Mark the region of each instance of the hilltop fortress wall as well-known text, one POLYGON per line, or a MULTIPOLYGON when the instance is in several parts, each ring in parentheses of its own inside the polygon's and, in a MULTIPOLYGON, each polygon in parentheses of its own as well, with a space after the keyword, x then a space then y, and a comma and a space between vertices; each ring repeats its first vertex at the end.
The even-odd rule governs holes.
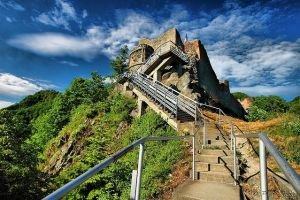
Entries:
POLYGON ((200 40, 186 41, 182 42, 179 32, 173 28, 158 37, 153 39, 143 38, 139 41, 138 45, 131 51, 129 62, 129 69, 132 71, 139 71, 139 69, 154 52, 162 45, 170 41, 174 43, 181 51, 187 55, 189 59, 188 63, 184 63, 180 62, 180 59, 171 56, 168 58, 162 58, 157 68, 154 68, 152 72, 147 72, 147 75, 152 76, 154 80, 158 80, 167 85, 177 90, 187 96, 199 102, 221 107, 225 111, 241 118, 243 118, 246 113, 241 105, 233 96, 230 92, 228 80, 219 80, 216 75, 210 62, 206 51, 200 40))

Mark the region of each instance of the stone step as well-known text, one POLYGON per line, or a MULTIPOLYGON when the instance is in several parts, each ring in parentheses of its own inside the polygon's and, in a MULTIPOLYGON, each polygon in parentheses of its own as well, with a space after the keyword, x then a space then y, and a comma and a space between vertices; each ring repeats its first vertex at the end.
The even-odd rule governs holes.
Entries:
POLYGON ((229 142, 225 140, 208 140, 206 144, 206 145, 211 146, 219 147, 221 149, 227 149, 228 145, 230 145, 230 140, 229 142))
POLYGON ((216 164, 207 163, 203 162, 199 162, 195 163, 195 171, 199 172, 203 171, 201 172, 209 171, 218 172, 222 172, 229 173, 227 172, 233 173, 233 165, 216 164))
POLYGON ((227 183, 225 184, 234 184, 234 180, 231 174, 232 173, 216 172, 210 171, 206 172, 200 171, 202 172, 196 172, 196 179, 199 180, 206 182, 227 183))
POLYGON ((228 156, 233 154, 234 153, 230 150, 226 150, 210 149, 200 149, 199 152, 199 154, 205 155, 209 155, 224 156, 228 156))
POLYGON ((198 181, 187 180, 182 184, 176 188, 173 194, 172 199, 175 200, 220 200, 218 199, 227 200, 239 200, 240 198, 240 190, 239 186, 234 186, 230 184, 215 183, 206 182, 198 180, 198 181))
POLYGON ((224 164, 233 165, 233 156, 224 156, 210 155, 206 155, 198 154, 200 155, 196 155, 195 158, 196 162, 202 162, 214 164, 224 164))

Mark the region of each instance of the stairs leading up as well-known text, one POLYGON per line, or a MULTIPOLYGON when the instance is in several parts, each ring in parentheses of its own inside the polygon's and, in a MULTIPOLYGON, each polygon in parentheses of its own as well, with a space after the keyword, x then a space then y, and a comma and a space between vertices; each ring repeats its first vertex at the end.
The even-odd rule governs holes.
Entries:
MULTIPOLYGON (((230 141, 228 136, 224 135, 222 131, 217 126, 213 124, 209 124, 207 128, 206 141, 206 145, 202 148, 198 146, 198 150, 195 156, 195 180, 188 180, 178 187, 177 187, 173 193, 173 200, 200 200, 221 199, 240 200, 240 187, 233 185, 235 181, 233 177, 234 171, 234 163, 233 154, 229 147, 230 141)), ((202 130, 195 135, 198 140, 197 144, 202 144, 201 142, 203 138, 202 130)))
MULTIPOLYGON (((199 104, 193 100, 179 93, 171 88, 140 73, 131 73, 128 78, 134 86, 133 90, 140 100, 144 101, 155 111, 161 115, 163 119, 173 127, 180 132, 184 132, 195 135, 196 142, 195 169, 196 176, 194 181, 188 180, 174 191, 173 195, 173 199, 196 199, 240 199, 240 187, 234 185, 235 181, 233 177, 234 171, 234 159, 230 147, 230 140, 222 128, 214 122, 209 123, 199 108, 199 104), (203 142, 203 132, 205 130, 205 145, 203 142), (205 128, 202 128, 205 123, 205 128)), ((153 59, 147 67, 146 65, 140 70, 148 70, 155 65, 156 60, 158 60, 159 54, 155 55, 150 59, 153 59)), ((173 49, 172 52, 177 52, 180 58, 180 51, 173 49)))
POLYGON ((173 195, 173 199, 176 200, 239 200, 240 198, 240 188, 232 185, 230 184, 225 184, 221 183, 213 182, 195 181, 189 180, 183 184, 178 187, 175 194, 173 195))

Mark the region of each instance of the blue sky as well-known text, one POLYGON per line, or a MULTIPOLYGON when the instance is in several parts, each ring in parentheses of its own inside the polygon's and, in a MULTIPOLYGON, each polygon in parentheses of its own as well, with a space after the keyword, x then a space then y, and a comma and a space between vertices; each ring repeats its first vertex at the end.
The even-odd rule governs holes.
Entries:
POLYGON ((68 86, 74 77, 88 77, 93 70, 106 77, 113 72, 108 61, 115 56, 121 46, 127 44, 131 49, 141 37, 155 37, 170 28, 175 27, 180 31, 182 38, 186 33, 189 39, 200 39, 207 50, 214 69, 220 79, 229 79, 231 91, 242 91, 252 95, 279 95, 289 100, 300 94, 300 3, 296 1, 285 1, 279 0, 255 2, 251 1, 193 1, 189 0, 181 1, 159 1, 155 0, 135 1, 131 0, 127 1, 57 0, 48 1, 38 0, 23 1, 11 0, 0 0, 0 107, 4 107, 20 100, 25 96, 43 89, 54 89, 62 91, 68 86))

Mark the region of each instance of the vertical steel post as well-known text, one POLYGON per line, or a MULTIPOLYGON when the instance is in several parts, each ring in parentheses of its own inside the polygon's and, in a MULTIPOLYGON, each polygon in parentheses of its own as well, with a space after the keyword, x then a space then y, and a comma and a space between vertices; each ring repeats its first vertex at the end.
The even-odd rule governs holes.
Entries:
POLYGON ((133 170, 132 173, 131 188, 130 196, 130 200, 135 200, 136 192, 137 175, 137 170, 133 170))
POLYGON ((206 143, 206 122, 204 119, 203 133, 203 142, 202 149, 205 147, 206 143))
POLYGON ((237 166, 236 151, 236 138, 237 137, 233 136, 233 142, 234 150, 233 154, 234 153, 233 157, 233 161, 234 163, 233 162, 234 166, 234 185, 236 185, 237 179, 237 166))
POLYGON ((195 134, 192 138, 192 149, 193 147, 192 152, 192 157, 193 155, 192 162, 192 171, 193 169, 192 173, 192 177, 194 181, 195 179, 195 134))
POLYGON ((176 96, 176 121, 178 118, 178 96, 176 96))
POLYGON ((231 123, 231 130, 230 143, 230 149, 233 150, 233 126, 231 123))
POLYGON ((261 188, 261 199, 264 200, 268 200, 268 192, 267 175, 267 167, 266 152, 266 148, 262 140, 260 138, 259 141, 259 150, 260 166, 260 170, 261 188))
POLYGON ((218 119, 219 125, 221 125, 220 120, 220 109, 218 109, 219 113, 218 111, 218 119))
POLYGON ((136 192, 135 199, 138 200, 140 199, 140 191, 141 187, 142 175, 143 161, 144 149, 144 145, 143 143, 141 144, 140 145, 139 153, 138 164, 137 181, 136 186, 137 186, 136 188, 136 192))

